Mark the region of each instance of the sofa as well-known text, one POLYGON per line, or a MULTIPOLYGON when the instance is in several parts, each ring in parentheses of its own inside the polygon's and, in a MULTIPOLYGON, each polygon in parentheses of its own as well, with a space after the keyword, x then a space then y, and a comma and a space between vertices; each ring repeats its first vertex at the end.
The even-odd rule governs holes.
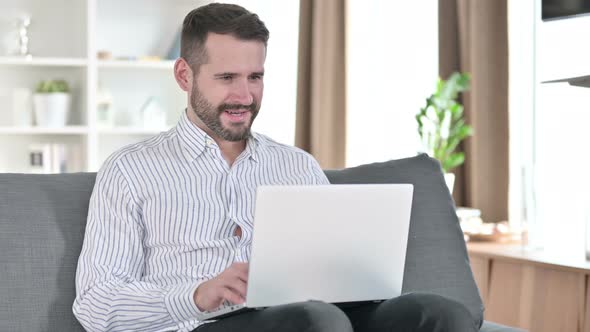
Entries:
MULTIPOLYGON (((95 173, 75 173, 71 174, 36 175, 32 174, 0 174, 0 331, 84 331, 73 316, 71 307, 75 297, 75 287, 74 283, 77 261, 83 240, 89 199, 94 185, 95 173)), ((333 184, 356 183, 413 183, 414 195, 403 285, 403 293, 415 291, 430 292, 449 297, 463 303, 470 311, 473 321, 485 332, 499 331, 506 332, 519 330, 484 321, 484 308, 470 268, 466 248, 455 212, 454 203, 444 181, 439 162, 425 155, 415 157, 365 165, 339 170, 325 170, 326 174, 333 184)))

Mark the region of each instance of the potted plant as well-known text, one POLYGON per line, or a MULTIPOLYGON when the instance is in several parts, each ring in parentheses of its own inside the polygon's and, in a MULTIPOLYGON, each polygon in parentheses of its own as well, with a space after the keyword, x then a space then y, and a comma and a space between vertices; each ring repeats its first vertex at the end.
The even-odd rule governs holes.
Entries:
POLYGON ((62 127, 66 125, 71 103, 71 96, 69 92, 69 87, 66 81, 62 80, 45 80, 47 81, 42 81, 37 85, 36 92, 34 96, 34 112, 36 120, 36 124, 39 126, 56 127, 62 127))
POLYGON ((473 134, 473 128, 464 121, 463 107, 457 99, 460 93, 469 90, 470 76, 465 73, 454 72, 446 81, 439 78, 436 90, 431 96, 426 99, 426 104, 415 117, 418 124, 418 132, 427 153, 439 161, 445 174, 445 179, 450 190, 452 193, 454 182, 454 174, 450 173, 452 169, 459 166, 464 163, 464 153, 455 151, 461 141, 473 134))

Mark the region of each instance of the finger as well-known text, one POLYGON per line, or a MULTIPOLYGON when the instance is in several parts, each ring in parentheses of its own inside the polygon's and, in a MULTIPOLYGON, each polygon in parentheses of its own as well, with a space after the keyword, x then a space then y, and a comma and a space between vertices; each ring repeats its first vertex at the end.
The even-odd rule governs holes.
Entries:
POLYGON ((237 279, 230 280, 226 286, 228 288, 229 288, 233 291, 238 294, 244 299, 246 298, 247 288, 247 283, 241 280, 236 278, 237 279))
POLYGON ((249 268, 249 264, 247 263, 233 263, 231 267, 232 272, 233 270, 233 275, 237 277, 246 282, 247 282, 248 278, 249 268))
POLYGON ((233 276, 227 275, 223 277, 218 280, 223 288, 228 288, 232 290, 244 298, 246 297, 247 289, 247 282, 243 280, 237 276, 233 276))
POLYGON ((234 263, 229 267, 221 274, 222 278, 230 278, 228 279, 238 278, 243 281, 246 282, 248 277, 247 268, 244 268, 243 263, 234 263), (239 264, 241 265, 236 265, 239 264))
POLYGON ((209 311, 218 308, 222 304, 224 300, 220 290, 224 288, 217 282, 213 282, 213 284, 211 280, 200 285, 197 290, 197 297, 201 294, 199 302, 196 298, 195 301, 199 309, 209 311))
POLYGON ((244 299, 238 294, 233 291, 232 289, 228 288, 223 288, 222 291, 222 297, 226 300, 233 304, 240 304, 244 303, 244 299))

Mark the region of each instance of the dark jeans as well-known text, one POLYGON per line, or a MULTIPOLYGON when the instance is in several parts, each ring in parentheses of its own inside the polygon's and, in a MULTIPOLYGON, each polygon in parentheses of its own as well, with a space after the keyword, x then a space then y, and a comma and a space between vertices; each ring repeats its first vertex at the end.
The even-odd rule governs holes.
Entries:
POLYGON ((281 331, 331 332, 369 331, 373 332, 441 332, 445 331, 462 332, 478 331, 469 312, 465 306, 458 302, 434 294, 418 293, 411 293, 379 303, 367 303, 338 306, 316 301, 303 302, 273 307, 258 311, 249 312, 225 318, 215 322, 204 324, 192 332, 224 332, 228 331, 259 332, 281 331))

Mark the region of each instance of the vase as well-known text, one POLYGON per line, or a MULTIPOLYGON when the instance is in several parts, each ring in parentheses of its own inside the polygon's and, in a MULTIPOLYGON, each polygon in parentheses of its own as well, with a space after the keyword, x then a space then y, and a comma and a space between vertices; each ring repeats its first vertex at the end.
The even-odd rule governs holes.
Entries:
POLYGON ((47 127, 62 127, 66 125, 70 109, 71 97, 69 93, 43 93, 34 95, 34 113, 37 125, 47 127))
POLYGON ((444 177, 445 181, 450 193, 451 193, 452 195, 454 186, 455 178, 455 174, 453 173, 444 173, 444 177))

